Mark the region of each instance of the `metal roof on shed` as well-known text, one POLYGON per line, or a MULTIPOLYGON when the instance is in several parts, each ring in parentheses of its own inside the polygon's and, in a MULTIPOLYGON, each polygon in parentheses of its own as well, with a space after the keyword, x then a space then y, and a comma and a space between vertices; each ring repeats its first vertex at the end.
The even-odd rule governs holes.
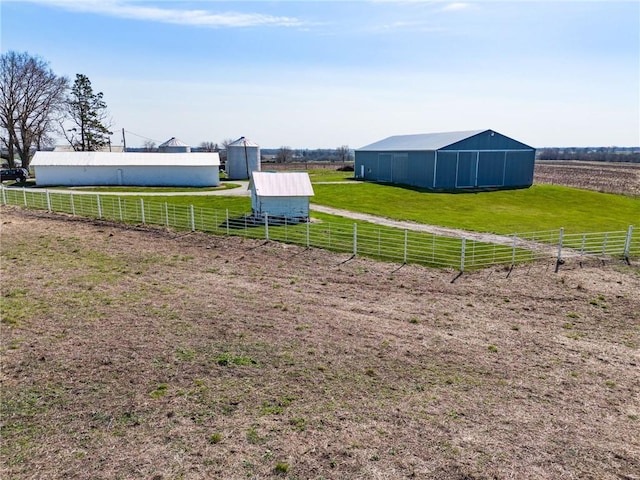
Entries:
POLYGON ((458 142, 488 130, 479 130, 431 133, 424 134, 402 135, 392 136, 358 149, 360 151, 387 151, 428 150, 437 150, 458 142))
POLYGON ((148 153, 140 152, 63 152, 37 151, 29 165, 34 166, 57 166, 82 167, 93 166, 110 167, 133 166, 195 166, 199 167, 208 166, 220 166, 219 154, 215 152, 199 153, 158 153, 152 152, 148 153))
POLYGON ((314 196, 314 191, 308 173, 304 172, 281 172, 253 171, 250 183, 250 189, 255 191, 256 195, 270 197, 303 196, 314 196))

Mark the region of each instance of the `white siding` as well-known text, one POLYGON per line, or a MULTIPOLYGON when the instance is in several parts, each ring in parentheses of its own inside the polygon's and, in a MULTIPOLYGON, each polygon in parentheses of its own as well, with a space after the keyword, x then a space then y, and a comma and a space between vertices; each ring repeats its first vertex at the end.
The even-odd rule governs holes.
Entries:
POLYGON ((51 186, 55 185, 74 186, 103 186, 112 185, 147 186, 206 187, 219 185, 219 166, 200 167, 176 166, 171 167, 167 166, 124 166, 120 167, 92 166, 34 166, 36 185, 41 186, 51 186))
POLYGON ((202 187, 219 185, 219 158, 217 153, 124 153, 102 152, 37 152, 31 164, 35 172, 36 184, 40 186, 61 185, 67 186, 98 185, 163 186, 185 186, 202 187))
POLYGON ((265 215, 292 218, 307 218, 309 214, 309 199, 314 193, 308 174, 304 172, 253 172, 250 186, 253 214, 259 216, 265 215))

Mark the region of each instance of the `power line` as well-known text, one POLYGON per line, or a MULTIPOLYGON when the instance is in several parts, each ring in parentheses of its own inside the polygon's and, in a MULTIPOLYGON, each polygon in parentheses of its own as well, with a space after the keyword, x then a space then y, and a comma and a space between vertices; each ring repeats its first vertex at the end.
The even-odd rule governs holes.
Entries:
POLYGON ((123 131, 127 133, 153 142, 159 143, 159 141, 142 135, 137 134, 133 132, 123 129, 123 131))

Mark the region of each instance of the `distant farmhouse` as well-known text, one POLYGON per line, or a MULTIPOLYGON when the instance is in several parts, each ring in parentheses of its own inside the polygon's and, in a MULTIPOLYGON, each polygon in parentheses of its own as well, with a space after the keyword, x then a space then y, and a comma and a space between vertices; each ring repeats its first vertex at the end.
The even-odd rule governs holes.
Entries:
POLYGON ((270 217, 276 217, 292 219, 307 219, 309 215, 309 198, 314 195, 313 188, 308 173, 304 172, 285 172, 253 171, 249 186, 253 216, 262 218, 266 214, 270 217))
POLYGON ((536 152, 534 148, 492 130, 466 131, 393 136, 355 150, 355 176, 360 179, 414 186, 439 191, 469 191, 489 189, 506 189, 531 187, 533 181, 534 165, 536 152))
POLYGON ((118 186, 122 185, 133 186, 169 186, 202 187, 218 186, 220 161, 217 153, 144 153, 122 152, 61 152, 37 151, 30 165, 34 169, 37 186, 61 185, 66 186, 118 186))

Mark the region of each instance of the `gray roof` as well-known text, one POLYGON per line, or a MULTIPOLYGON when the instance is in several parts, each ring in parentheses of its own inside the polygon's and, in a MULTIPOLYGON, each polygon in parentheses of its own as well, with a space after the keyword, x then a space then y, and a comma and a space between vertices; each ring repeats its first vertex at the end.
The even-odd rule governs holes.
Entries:
POLYGON ((266 197, 287 197, 291 196, 295 197, 314 196, 314 191, 309 176, 307 172, 281 172, 253 171, 249 187, 257 196, 266 197))
POLYGON ((454 132, 445 132, 421 134, 392 136, 358 149, 360 151, 386 151, 429 150, 437 150, 488 130, 483 130, 460 131, 454 132))
POLYGON ((258 147, 259 145, 246 138, 244 136, 227 145, 233 147, 237 146, 258 147))
POLYGON ((158 146, 161 147, 182 147, 189 146, 175 137, 173 137, 168 140, 160 145, 158 146))

